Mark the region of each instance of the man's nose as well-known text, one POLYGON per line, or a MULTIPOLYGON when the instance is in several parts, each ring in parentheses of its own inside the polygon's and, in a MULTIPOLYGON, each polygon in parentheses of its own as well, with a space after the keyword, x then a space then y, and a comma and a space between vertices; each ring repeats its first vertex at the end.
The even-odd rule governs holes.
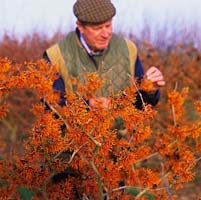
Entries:
POLYGON ((104 37, 108 37, 110 35, 110 31, 108 29, 104 28, 102 31, 102 36, 104 37))

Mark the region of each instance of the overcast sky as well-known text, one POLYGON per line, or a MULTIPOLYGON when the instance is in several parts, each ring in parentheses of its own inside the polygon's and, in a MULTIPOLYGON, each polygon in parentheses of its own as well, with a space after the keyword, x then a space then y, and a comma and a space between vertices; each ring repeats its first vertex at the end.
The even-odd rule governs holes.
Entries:
MULTIPOLYGON (((4 33, 13 34, 19 36, 25 34, 29 34, 33 31, 37 31, 51 35, 59 29, 64 32, 68 32, 69 30, 74 28, 75 19, 73 15, 72 8, 75 0, 6 0, 0 0, 0 38, 4 33)), ((196 23, 199 24, 201 17, 201 0, 112 0, 117 10, 117 14, 114 19, 114 30, 121 30, 125 32, 129 30, 136 32, 140 29, 145 22, 155 28, 165 25, 169 27, 174 26, 180 27, 181 23, 186 24, 187 28, 192 24, 196 23)))

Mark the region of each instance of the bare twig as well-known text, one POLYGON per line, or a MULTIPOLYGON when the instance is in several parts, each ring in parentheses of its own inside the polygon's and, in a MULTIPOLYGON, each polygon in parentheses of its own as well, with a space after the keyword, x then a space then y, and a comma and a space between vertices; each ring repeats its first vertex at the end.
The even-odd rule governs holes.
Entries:
POLYGON ((137 200, 139 198, 149 189, 146 188, 138 194, 135 199, 137 200))
MULTIPOLYGON (((171 107, 173 119, 174 125, 176 128, 177 124, 175 111, 175 107, 172 103, 171 107)), ((174 91, 176 91, 178 86, 178 85, 177 81, 175 85, 174 91)))
POLYGON ((89 200, 89 199, 86 194, 83 194, 82 199, 83 200, 89 200))
POLYGON ((54 156, 53 159, 54 160, 60 156, 65 150, 63 150, 61 151, 54 156))
POLYGON ((164 165, 162 161, 160 161, 162 172, 162 180, 163 184, 168 196, 169 200, 173 200, 173 198, 171 193, 169 189, 168 183, 166 177, 165 175, 164 177, 164 165))
POLYGON ((77 92, 76 93, 82 100, 89 110, 91 110, 91 108, 85 99, 77 92))
POLYGON ((136 163, 139 163, 146 159, 149 159, 153 157, 158 155, 158 152, 154 152, 156 153, 153 153, 149 155, 148 156, 143 158, 136 161, 136 163))
POLYGON ((85 143, 81 145, 78 149, 74 151, 71 157, 68 162, 69 165, 73 160, 73 159, 78 152, 83 148, 81 147, 83 147, 89 142, 85 142, 85 143))
MULTIPOLYGON (((137 92, 140 97, 140 98, 142 102, 143 107, 145 110, 146 112, 146 105, 144 101, 143 97, 139 89, 136 84, 135 79, 134 81, 132 77, 131 80, 131 81, 133 85, 134 85, 137 92)), ((129 73, 128 76, 130 77, 129 73)))
POLYGON ((46 103, 51 110, 59 117, 59 120, 60 118, 65 125, 67 129, 69 126, 67 122, 55 108, 47 102, 46 103))
POLYGON ((103 186, 100 175, 95 165, 92 161, 89 161, 89 163, 93 170, 95 174, 97 180, 99 193, 100 199, 100 200, 104 200, 104 196, 103 189, 102 184, 103 186))
MULTIPOLYGON (((109 193, 115 192, 121 190, 127 189, 131 188, 140 190, 141 191, 145 190, 145 188, 130 186, 120 186, 122 187, 115 188, 111 190, 104 194, 105 196, 109 193)), ((150 189, 148 190, 150 191, 158 191, 163 190, 166 188, 164 187, 160 187, 162 188, 150 189)))
POLYGON ((172 103, 171 107, 173 119, 174 125, 175 128, 177 125, 176 116, 175 111, 175 107, 172 103))
POLYGON ((200 161, 201 159, 201 157, 197 158, 195 161, 196 163, 200 161))
POLYGON ((44 180, 42 188, 42 192, 44 200, 48 200, 48 197, 46 191, 47 185, 50 180, 55 174, 54 170, 48 177, 44 180))
POLYGON ((89 138, 98 148, 101 147, 101 143, 100 143, 97 141, 96 140, 91 134, 92 134, 96 127, 95 125, 92 130, 91 129, 90 133, 87 133, 85 132, 89 138))

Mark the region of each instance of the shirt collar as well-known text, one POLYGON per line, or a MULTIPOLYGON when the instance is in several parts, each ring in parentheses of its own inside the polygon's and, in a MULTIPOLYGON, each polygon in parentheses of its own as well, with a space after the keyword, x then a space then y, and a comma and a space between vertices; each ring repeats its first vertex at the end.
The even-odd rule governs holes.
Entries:
POLYGON ((81 43, 86 50, 89 55, 92 56, 100 55, 104 52, 102 51, 92 52, 84 39, 83 35, 82 34, 81 32, 80 34, 80 39, 81 43))

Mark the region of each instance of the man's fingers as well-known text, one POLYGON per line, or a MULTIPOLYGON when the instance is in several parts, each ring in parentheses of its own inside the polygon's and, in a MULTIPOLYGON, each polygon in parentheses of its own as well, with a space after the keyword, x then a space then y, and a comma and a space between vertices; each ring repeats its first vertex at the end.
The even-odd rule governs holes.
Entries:
POLYGON ((158 81, 156 82, 158 86, 164 86, 165 85, 165 81, 161 80, 163 81, 158 81))
POLYGON ((147 77, 147 79, 153 81, 151 82, 163 81, 164 79, 164 78, 161 74, 159 75, 155 75, 147 77))
POLYGON ((147 77, 151 76, 156 73, 160 72, 161 75, 161 72, 155 67, 153 66, 151 67, 147 70, 146 75, 147 77))

